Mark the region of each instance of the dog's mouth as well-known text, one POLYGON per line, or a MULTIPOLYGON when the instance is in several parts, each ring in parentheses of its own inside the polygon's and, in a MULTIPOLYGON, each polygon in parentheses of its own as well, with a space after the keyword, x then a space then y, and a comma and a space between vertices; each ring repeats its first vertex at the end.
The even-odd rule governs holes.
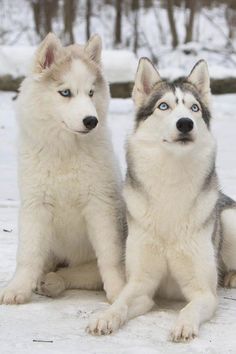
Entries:
POLYGON ((173 141, 179 143, 183 144, 187 144, 190 143, 194 141, 192 137, 192 136, 186 134, 182 134, 178 136, 177 139, 176 139, 173 141))
POLYGON ((63 121, 62 122, 63 128, 70 132, 71 133, 77 134, 81 134, 85 135, 89 133, 91 131, 88 129, 82 131, 78 130, 79 131, 71 129, 70 129, 67 124, 63 121))
POLYGON ((163 139, 163 142, 172 143, 179 143, 181 145, 186 145, 191 143, 195 141, 194 140, 192 136, 188 134, 181 134, 176 138, 171 141, 167 140, 168 139, 163 139))
POLYGON ((88 130, 84 131, 72 131, 79 134, 85 134, 85 135, 89 133, 90 131, 91 130, 88 130))

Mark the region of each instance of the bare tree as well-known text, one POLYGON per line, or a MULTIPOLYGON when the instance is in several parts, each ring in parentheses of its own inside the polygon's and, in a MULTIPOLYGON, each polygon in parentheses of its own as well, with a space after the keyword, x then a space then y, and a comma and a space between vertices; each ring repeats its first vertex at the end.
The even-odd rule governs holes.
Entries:
POLYGON ((144 0, 143 3, 144 8, 148 9, 149 8, 153 6, 153 0, 144 0))
POLYGON ((233 40, 236 36, 236 9, 228 6, 225 11, 225 16, 228 27, 228 36, 230 40, 233 40))
POLYGON ((44 29, 46 33, 52 32, 52 24, 53 10, 54 12, 53 5, 53 1, 48 0, 44 0, 43 4, 44 8, 43 7, 44 13, 44 29))
POLYGON ((56 18, 58 7, 58 0, 35 0, 31 2, 34 17, 35 27, 36 33, 42 38, 43 38, 47 35, 46 34, 52 31, 52 21, 55 16, 56 18))
POLYGON ((159 5, 158 8, 155 6, 155 2, 153 5, 153 12, 156 19, 157 24, 160 37, 161 44, 164 45, 166 44, 166 35, 163 29, 162 22, 160 18, 158 10, 159 10, 159 5))
POLYGON ((78 3, 78 1, 76 0, 64 0, 63 10, 64 22, 64 41, 66 45, 70 44, 74 42, 73 25, 75 20, 76 14, 76 10, 78 3))
POLYGON ((116 5, 115 3, 116 11, 115 28, 115 38, 114 43, 115 45, 119 45, 122 41, 122 11, 123 1, 121 0, 116 0, 116 5))
POLYGON ((41 26, 41 3, 38 1, 34 1, 32 2, 31 2, 33 13, 35 28, 36 33, 40 36, 41 26))
POLYGON ((86 0, 86 36, 87 40, 90 38, 91 34, 91 19, 92 5, 91 0, 86 0))
POLYGON ((193 33, 194 19, 195 15, 196 5, 197 2, 193 0, 188 0, 187 3, 187 4, 189 8, 189 12, 188 19, 186 22, 186 28, 185 43, 191 42, 193 38, 193 33))
POLYGON ((167 10, 170 27, 171 32, 172 36, 172 45, 174 49, 178 44, 179 42, 178 39, 178 35, 176 29, 174 17, 174 9, 173 0, 167 0, 167 10))
POLYGON ((140 1, 138 0, 132 0, 131 6, 132 12, 133 10, 134 20, 134 36, 133 34, 134 40, 133 49, 136 54, 138 49, 139 43, 139 35, 138 31, 139 19, 139 15, 140 1))

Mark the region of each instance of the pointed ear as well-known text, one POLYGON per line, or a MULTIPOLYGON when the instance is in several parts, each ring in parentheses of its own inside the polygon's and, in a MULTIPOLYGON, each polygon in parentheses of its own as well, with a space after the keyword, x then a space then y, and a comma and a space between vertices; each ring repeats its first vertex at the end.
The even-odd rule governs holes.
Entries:
POLYGON ((102 43, 101 38, 98 34, 94 34, 96 35, 91 36, 89 40, 85 46, 85 51, 89 58, 95 62, 99 65, 101 64, 101 59, 102 43))
POLYGON ((34 73, 40 73, 44 70, 48 68, 55 62, 58 55, 58 53, 62 47, 60 40, 52 33, 49 33, 42 42, 36 52, 33 70, 34 73))
POLYGON ((149 95, 151 92, 153 87, 157 82, 161 81, 161 78, 158 72, 155 68, 152 63, 149 59, 144 57, 139 60, 139 62, 135 78, 134 89, 133 87, 132 97, 136 106, 139 107, 149 95))
POLYGON ((201 60, 196 63, 191 72, 187 78, 187 80, 195 86, 199 92, 200 95, 204 103, 208 105, 210 102, 211 96, 210 83, 210 79, 207 64, 205 60, 201 60))

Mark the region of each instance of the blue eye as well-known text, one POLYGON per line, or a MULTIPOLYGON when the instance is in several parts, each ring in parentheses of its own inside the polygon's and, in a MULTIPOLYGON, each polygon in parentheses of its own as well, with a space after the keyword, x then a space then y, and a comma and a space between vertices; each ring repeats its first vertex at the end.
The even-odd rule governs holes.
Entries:
POLYGON ((65 89, 65 90, 58 91, 61 96, 66 97, 71 97, 71 91, 69 89, 65 89))
POLYGON ((167 110, 169 107, 167 103, 163 102, 157 107, 161 110, 167 110))
POLYGON ((199 110, 199 108, 197 104, 193 104, 191 107, 191 110, 194 112, 198 112, 199 110))

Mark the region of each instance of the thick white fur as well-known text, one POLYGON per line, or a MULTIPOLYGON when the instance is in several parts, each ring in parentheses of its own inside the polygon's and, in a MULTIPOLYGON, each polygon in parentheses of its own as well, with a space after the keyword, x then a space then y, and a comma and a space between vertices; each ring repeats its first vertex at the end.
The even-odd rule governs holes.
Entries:
POLYGON ((120 180, 106 122, 106 118, 109 96, 107 83, 96 87, 96 65, 100 62, 101 42, 98 36, 93 37, 86 47, 62 48, 59 40, 50 33, 37 52, 33 73, 23 82, 18 100, 18 115, 20 132, 19 161, 19 185, 21 197, 21 204, 19 216, 19 242, 16 271, 12 280, 1 293, 0 302, 4 304, 14 304, 23 303, 29 300, 32 292, 37 286, 39 292, 54 297, 67 288, 99 289, 103 286, 110 301, 114 300, 124 284, 124 277, 121 263, 122 255, 122 221, 123 206, 120 194, 120 180), (59 82, 46 77, 56 66, 65 55, 70 56, 72 49, 81 53, 88 62, 79 59, 80 55, 73 57, 69 65, 63 67, 59 82), (99 122, 94 130, 85 135, 78 133, 86 128, 82 124, 83 117, 96 116, 99 122), (62 97, 57 91, 70 88, 74 96, 70 98, 62 97), (68 262, 69 267, 60 269, 55 273, 46 274, 55 270, 58 263, 68 262), (88 93, 91 89, 95 90, 94 96, 89 98, 88 93))
MULTIPOLYGON (((217 284, 217 267, 214 247, 212 241, 212 236, 214 225, 214 217, 211 222, 206 221, 214 208, 218 197, 217 187, 200 194, 202 187, 211 167, 215 152, 215 142, 209 130, 201 117, 201 112, 193 112, 189 109, 193 103, 197 103, 192 94, 177 89, 175 93, 167 92, 157 103, 156 107, 163 101, 168 103, 172 110, 162 112, 157 108, 137 129, 129 141, 128 152, 133 175, 138 181, 127 181, 124 192, 127 205, 129 233, 127 241, 126 256, 126 270, 128 282, 114 304, 105 312, 91 320, 87 330, 92 334, 108 334, 116 330, 129 319, 144 313, 151 309, 156 291, 162 296, 178 299, 184 298, 188 303, 180 312, 175 325, 171 333, 171 340, 176 341, 183 341, 191 339, 197 335, 201 323, 211 318, 216 308, 217 302, 216 292, 217 284), (192 135, 194 142, 187 144, 175 143, 178 133, 175 122, 182 117, 188 117, 193 120, 194 124, 192 135), (176 96, 180 102, 176 104, 176 96)), ((198 72, 194 72, 194 80, 200 75, 202 80, 202 63, 198 72)), ((136 95, 134 90, 134 100, 137 107, 139 106, 140 95, 136 95)), ((144 59, 139 66, 151 66, 150 62, 144 59)), ((140 75, 137 75, 135 84, 140 85, 140 75)), ((159 81, 159 76, 157 72, 155 81, 159 81)), ((211 91, 205 90, 207 96, 211 91)))

